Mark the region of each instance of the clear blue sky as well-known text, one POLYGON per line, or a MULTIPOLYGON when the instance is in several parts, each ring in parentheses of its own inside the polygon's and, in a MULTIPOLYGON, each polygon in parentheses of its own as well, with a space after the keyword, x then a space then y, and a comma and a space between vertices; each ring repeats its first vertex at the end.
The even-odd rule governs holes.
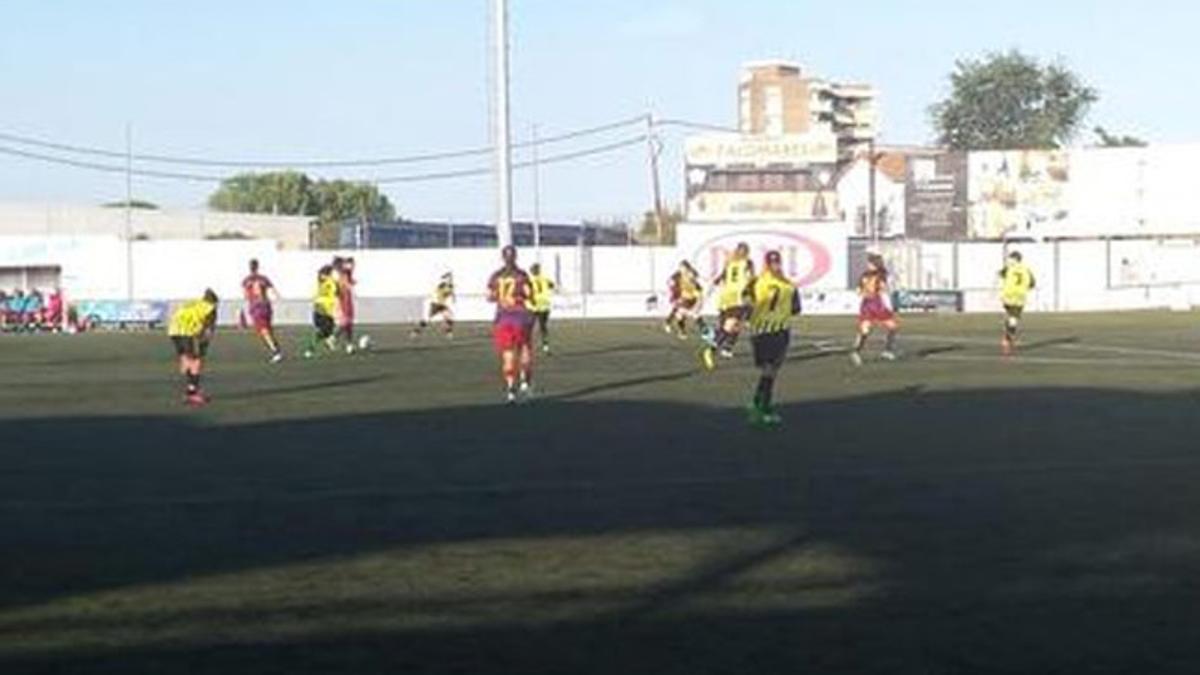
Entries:
MULTIPOLYGON (((126 122, 132 122, 137 152, 252 158, 374 157, 488 144, 488 0, 214 0, 187 3, 153 0, 5 0, 0 16, 0 131, 122 149, 126 122)), ((511 0, 514 128, 518 139, 536 122, 546 134, 640 114, 650 105, 658 114, 733 125, 738 65, 747 60, 778 57, 798 60, 824 76, 872 82, 881 90, 885 141, 923 143, 931 138, 925 108, 942 93, 954 59, 1014 47, 1047 59, 1059 57, 1102 92, 1089 121, 1161 142, 1200 140, 1196 121, 1200 98, 1192 70, 1200 60, 1200 3, 1176 1, 1096 2, 917 0, 840 3, 793 0, 511 0)), ((648 200, 643 152, 635 150, 543 169, 542 202, 546 218, 619 217, 643 210, 648 200)), ((92 203, 124 197, 124 179, 0 156, 0 200, 92 203)), ((490 178, 387 187, 403 215, 429 218, 491 218, 490 178)), ((210 186, 138 178, 134 195, 170 206, 200 206, 210 186)), ((668 195, 677 198, 680 175, 676 134, 663 161, 668 195)), ((516 215, 527 216, 532 202, 527 179, 517 181, 516 215)), ((461 163, 381 169, 387 175, 467 166, 461 163)), ((620 132, 594 142, 622 139, 620 132)))

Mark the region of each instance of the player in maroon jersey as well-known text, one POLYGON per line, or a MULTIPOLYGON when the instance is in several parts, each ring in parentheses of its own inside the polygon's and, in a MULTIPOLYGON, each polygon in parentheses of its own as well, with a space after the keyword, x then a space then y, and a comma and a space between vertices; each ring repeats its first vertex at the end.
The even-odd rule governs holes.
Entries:
POLYGON ((356 284, 354 273, 355 262, 352 257, 343 258, 335 257, 333 263, 333 267, 338 288, 338 300, 336 317, 337 323, 337 338, 343 342, 347 354, 353 354, 356 348, 354 337, 355 307, 354 289, 356 284))
POLYGON ((270 352, 270 361, 275 364, 282 360, 283 356, 273 328, 273 314, 272 299, 278 299, 279 295, 270 279, 261 273, 258 259, 252 259, 249 263, 250 274, 243 279, 242 285, 248 316, 252 326, 270 352))
POLYGON ((530 341, 533 317, 527 306, 532 293, 529 275, 517 265, 517 250, 509 244, 502 249, 503 266, 491 275, 488 285, 488 298, 497 306, 493 327, 493 341, 501 360, 502 373, 506 388, 506 398, 509 403, 517 402, 518 398, 527 399, 532 395, 532 379, 533 357, 530 341))
POLYGON ((889 300, 890 287, 888 270, 881 255, 871 252, 867 258, 867 268, 860 277, 859 292, 861 300, 858 321, 858 328, 851 356, 852 363, 857 366, 863 365, 861 353, 874 326, 879 325, 883 326, 887 332, 885 346, 880 358, 890 361, 896 360, 895 349, 895 341, 899 326, 889 300))

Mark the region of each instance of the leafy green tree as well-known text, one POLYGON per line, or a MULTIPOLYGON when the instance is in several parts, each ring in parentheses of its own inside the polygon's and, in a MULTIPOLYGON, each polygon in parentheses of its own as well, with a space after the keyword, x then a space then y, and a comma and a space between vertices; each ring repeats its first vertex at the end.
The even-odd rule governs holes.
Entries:
POLYGON ((209 197, 209 205, 213 210, 244 213, 265 213, 283 215, 312 215, 310 201, 312 194, 312 181, 307 175, 293 171, 239 174, 223 181, 217 191, 209 197))
POLYGON ((681 208, 665 209, 662 213, 662 236, 660 241, 658 218, 653 210, 645 211, 638 233, 638 240, 642 242, 667 245, 672 244, 676 241, 677 225, 684 220, 684 214, 681 208))
POLYGON ((930 111, 934 127, 942 144, 957 150, 1058 148, 1072 140, 1083 122, 1091 105, 1099 99, 1097 91, 1083 82, 1075 73, 1058 64, 1044 65, 1036 59, 1014 51, 1004 53, 992 53, 979 60, 960 60, 950 75, 951 93, 946 99, 931 106, 930 111))
POLYGON ((232 212, 311 216, 315 219, 314 243, 321 247, 337 246, 339 226, 347 219, 358 218, 375 222, 390 222, 396 218, 396 210, 386 195, 382 194, 375 185, 365 182, 342 180, 313 180, 303 173, 288 171, 258 174, 250 173, 240 174, 225 180, 209 199, 209 206, 215 210, 232 212))
POLYGON ((134 199, 127 202, 124 200, 106 203, 102 205, 105 208, 126 208, 127 203, 130 209, 153 210, 159 210, 158 204, 143 200, 134 199))
POLYGON ((1093 133, 1096 135, 1099 147, 1111 148, 1132 147, 1146 147, 1149 143, 1141 139, 1133 136, 1125 135, 1119 136, 1110 134, 1104 127, 1100 126, 1093 127, 1093 133))

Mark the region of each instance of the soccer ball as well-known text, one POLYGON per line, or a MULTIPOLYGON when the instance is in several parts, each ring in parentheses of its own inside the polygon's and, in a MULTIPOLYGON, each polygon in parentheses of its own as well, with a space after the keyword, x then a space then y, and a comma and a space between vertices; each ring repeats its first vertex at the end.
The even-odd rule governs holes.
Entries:
POLYGON ((372 341, 370 336, 366 334, 362 334, 358 339, 357 345, 359 350, 366 351, 370 349, 372 345, 372 341))

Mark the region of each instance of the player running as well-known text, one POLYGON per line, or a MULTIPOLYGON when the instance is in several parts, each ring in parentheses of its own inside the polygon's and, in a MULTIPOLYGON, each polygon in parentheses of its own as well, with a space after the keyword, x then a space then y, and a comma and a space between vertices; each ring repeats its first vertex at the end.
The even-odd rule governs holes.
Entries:
POLYGON ((354 290, 356 282, 354 278, 354 261, 352 257, 345 258, 335 257, 333 263, 333 268, 337 285, 337 310, 335 315, 337 327, 337 338, 344 341, 346 354, 351 354, 355 353, 354 326, 355 313, 354 290))
POLYGON ((1031 270, 1023 261, 1022 253, 1014 251, 1009 254, 1005 267, 999 272, 1002 284, 1000 298, 1005 314, 1005 320, 1001 343, 1002 353, 1006 356, 1012 355, 1016 347, 1020 323, 1030 290, 1036 288, 1036 280, 1031 270))
POLYGON ((427 305, 426 316, 410 332, 410 338, 416 338, 427 329, 432 321, 440 317, 443 322, 444 335, 449 339, 453 339, 454 319, 453 307, 456 298, 453 277, 450 272, 445 272, 441 277, 430 297, 427 305))
POLYGON ((531 317, 527 303, 531 295, 531 287, 528 274, 517 266, 517 251, 511 244, 502 248, 503 267, 492 274, 488 284, 488 300, 496 304, 493 332, 494 345, 500 357, 502 373, 506 389, 506 401, 511 404, 517 402, 519 397, 527 400, 532 394, 532 378, 533 356, 530 343, 531 317))
POLYGON ((749 410, 750 424, 757 426, 777 426, 783 422, 773 405, 773 389, 776 378, 786 359, 791 336, 790 326, 792 318, 801 312, 800 293, 795 285, 783 274, 781 254, 773 249, 765 255, 765 271, 753 281, 750 291, 752 301, 750 317, 748 321, 755 365, 760 371, 760 376, 749 410))
POLYGON ((850 357, 855 367, 863 364, 862 353, 873 327, 877 325, 883 326, 887 332, 885 347, 880 356, 885 360, 892 361, 896 360, 895 347, 895 340, 898 330, 898 322, 890 305, 888 271, 881 255, 874 253, 867 253, 867 268, 860 277, 859 286, 859 293, 861 300, 858 322, 858 330, 850 357))
POLYGON ((748 244, 742 242, 737 245, 733 254, 726 262, 722 271, 714 281, 713 289, 719 288, 718 308, 719 312, 717 329, 706 340, 709 344, 701 353, 703 363, 706 369, 711 370, 715 368, 715 355, 718 354, 724 358, 732 358, 735 345, 741 332, 743 323, 749 314, 749 290, 754 279, 754 269, 748 244))
POLYGON ((553 280, 542 274, 542 269, 540 263, 534 263, 530 268, 530 275, 529 280, 532 293, 529 303, 529 308, 533 315, 540 335, 542 353, 549 354, 551 350, 549 340, 548 327, 552 303, 552 297, 557 287, 553 280))
POLYGON ((217 295, 210 289, 206 289, 202 298, 184 304, 175 310, 169 321, 168 332, 178 358, 179 370, 185 381, 184 401, 188 406, 199 407, 208 403, 209 399, 202 391, 200 382, 203 363, 206 356, 209 344, 215 331, 218 301, 217 295))
POLYGON ((671 301, 671 310, 664 322, 664 331, 669 334, 675 332, 681 340, 687 340, 687 323, 689 318, 694 319, 698 329, 702 334, 706 332, 707 328, 700 313, 703 290, 699 280, 699 274, 687 260, 682 260, 678 268, 670 277, 668 283, 671 301))
POLYGON ((273 314, 272 299, 278 299, 279 295, 270 279, 261 273, 258 259, 251 259, 249 263, 249 275, 242 280, 243 293, 247 308, 247 314, 254 329, 270 352, 270 363, 277 363, 283 360, 283 355, 273 328, 273 314))
POLYGON ((317 286, 313 302, 313 321, 314 331, 306 341, 303 351, 304 358, 313 358, 318 348, 323 345, 328 351, 336 350, 335 325, 335 317, 338 310, 338 297, 339 289, 332 265, 325 265, 319 269, 317 277, 317 286))

